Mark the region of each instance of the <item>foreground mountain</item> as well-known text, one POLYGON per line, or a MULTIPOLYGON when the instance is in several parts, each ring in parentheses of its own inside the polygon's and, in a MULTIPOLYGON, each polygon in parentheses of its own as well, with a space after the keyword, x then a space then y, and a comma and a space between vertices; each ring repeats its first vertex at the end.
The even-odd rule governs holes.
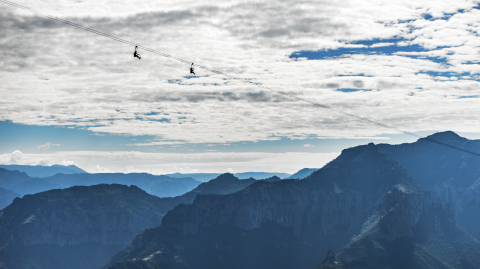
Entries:
POLYGON ((12 191, 5 189, 0 187, 0 210, 11 204, 15 197, 21 197, 21 195, 12 191))
POLYGON ((304 168, 302 169, 290 176, 284 179, 302 179, 307 177, 313 173, 314 172, 318 170, 320 168, 304 168))
POLYGON ((388 192, 400 192, 416 197, 411 199, 416 202, 416 208, 402 211, 403 222, 393 223, 392 230, 387 231, 386 236, 390 241, 396 236, 408 236, 412 225, 416 225, 417 217, 430 210, 436 201, 432 193, 409 178, 405 170, 393 160, 380 153, 374 143, 364 146, 344 150, 339 157, 303 180, 258 181, 240 191, 227 195, 198 195, 191 205, 178 205, 163 218, 161 226, 147 230, 135 238, 130 247, 114 256, 110 264, 110 268, 239 268, 311 268, 319 263, 319 254, 329 250, 340 251, 350 242, 354 235, 360 234, 362 226, 374 212, 378 212, 378 204, 388 192), (403 224, 411 225, 404 229, 403 224))
POLYGON ((153 195, 161 197, 174 197, 186 193, 199 185, 199 182, 191 178, 173 178, 166 176, 160 176, 143 173, 135 173, 127 174, 117 173, 79 174, 57 174, 53 176, 44 178, 35 178, 29 177, 26 173, 22 173, 18 171, 12 171, 0 168, 0 186, 17 192, 23 195, 36 193, 53 189, 58 189, 81 185, 86 186, 100 184, 111 184, 115 183, 129 185, 135 185, 153 195))
POLYGON ((105 264, 113 254, 125 247, 139 233, 145 229, 159 225, 163 214, 157 210, 161 202, 160 198, 153 196, 134 186, 129 187, 117 184, 109 185, 103 184, 89 187, 78 186, 62 190, 53 190, 32 195, 27 195, 22 198, 16 198, 11 205, 0 211, 0 262, 7 268, 71 268, 75 269, 98 268, 105 264))
POLYGON ((398 145, 394 145, 382 144, 378 145, 379 151, 393 159, 406 168, 407 172, 417 181, 423 185, 434 190, 445 203, 453 203, 457 219, 457 224, 462 228, 475 237, 480 240, 480 200, 480 157, 434 143, 428 140, 432 140, 468 150, 474 152, 480 153, 480 140, 469 140, 449 131, 447 132, 437 133, 415 142, 398 145))
POLYGON ((416 194, 412 194, 396 189, 386 195, 380 205, 378 211, 373 214, 370 220, 366 222, 363 233, 356 237, 343 251, 340 256, 344 268, 369 269, 379 269, 383 268, 400 269, 407 268, 412 269, 435 268, 441 269, 454 268, 471 269, 480 268, 480 242, 455 225, 454 219, 454 213, 451 207, 435 203, 429 203, 424 206, 425 198, 416 194), (405 212, 414 212, 407 216, 405 212))
MULTIPOLYGON (((18 199, 10 206, 0 213, 0 262, 10 265, 18 263, 18 267, 7 268, 24 268, 35 265, 39 268, 61 268, 61 264, 65 264, 66 259, 79 264, 72 268, 84 269, 101 267, 114 254, 131 243, 134 236, 145 229, 159 225, 162 218, 168 211, 180 204, 191 204, 198 194, 227 194, 236 192, 254 183, 255 179, 240 180, 231 174, 224 174, 206 183, 202 183, 193 190, 181 196, 170 198, 160 198, 149 195, 135 186, 128 187, 121 185, 99 185, 87 187, 74 187, 63 190, 53 190, 33 195, 26 195, 23 199, 18 199), (84 261, 79 260, 82 255, 89 258, 84 261)), ((281 180, 277 177, 270 180, 281 180)), ((20 177, 22 173, 15 171, 20 177)))
MULTIPOLYGON (((285 178, 290 176, 290 174, 284 173, 279 173, 259 172, 245 172, 241 173, 235 173, 234 176, 240 179, 247 179, 251 178, 258 179, 263 179, 270 178, 274 176, 277 176, 281 178, 285 178)), ((166 176, 177 178, 186 177, 190 177, 202 182, 207 182, 221 175, 221 173, 189 173, 183 174, 179 173, 175 173, 173 174, 167 174, 166 176)))
POLYGON ((13 171, 16 170, 22 172, 24 172, 31 177, 37 177, 41 178, 45 177, 49 177, 59 173, 66 174, 77 174, 88 173, 74 165, 65 166, 61 165, 44 166, 36 165, 37 166, 29 165, 0 165, 0 168, 2 168, 13 171))
POLYGON ((413 143, 407 143, 398 145, 378 144, 379 152, 395 160, 406 169, 410 175, 422 185, 435 190, 447 187, 452 187, 459 190, 464 190, 471 186, 480 178, 480 157, 429 141, 432 140, 474 152, 480 153, 480 140, 471 140, 461 137, 453 132, 449 131, 434 134, 413 143))

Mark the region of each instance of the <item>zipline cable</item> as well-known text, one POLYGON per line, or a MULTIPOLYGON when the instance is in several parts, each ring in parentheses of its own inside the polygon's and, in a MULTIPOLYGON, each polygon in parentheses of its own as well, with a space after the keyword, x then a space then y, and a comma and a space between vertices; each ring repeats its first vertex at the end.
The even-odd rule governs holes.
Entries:
MULTIPOLYGON (((276 90, 259 83, 236 77, 195 63, 195 67, 214 73, 248 84, 288 97, 295 100, 308 103, 314 106, 326 109, 366 122, 385 128, 394 130, 401 133, 422 139, 447 147, 467 153, 480 157, 480 154, 451 145, 426 137, 425 137, 388 125, 363 117, 347 112, 319 103, 303 98, 281 91, 276 90)), ((191 61, 187 61, 183 59, 142 46, 132 42, 92 29, 42 12, 21 5, 7 0, 0 0, 0 2, 23 9, 42 16, 68 25, 117 41, 131 46, 135 46, 149 52, 187 64, 191 64, 191 61)))

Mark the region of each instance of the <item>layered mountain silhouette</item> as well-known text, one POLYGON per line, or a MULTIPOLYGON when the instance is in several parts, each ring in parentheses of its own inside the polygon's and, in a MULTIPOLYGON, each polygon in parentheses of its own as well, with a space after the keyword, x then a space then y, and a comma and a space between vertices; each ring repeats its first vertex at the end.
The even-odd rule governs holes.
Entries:
MULTIPOLYGON (((419 221, 435 214, 449 223, 453 230, 457 230, 451 210, 438 210, 442 205, 435 193, 417 183, 408 176, 405 169, 392 159, 378 152, 378 147, 373 144, 344 150, 339 157, 303 180, 258 181, 240 191, 227 195, 198 195, 191 205, 178 205, 164 217, 160 227, 149 229, 135 238, 130 247, 114 256, 108 268, 302 268, 311 268, 319 263, 321 253, 326 253, 330 249, 339 252, 345 247, 362 240, 370 233, 374 234, 376 239, 391 242, 416 236, 415 230, 422 225, 419 221)), ((364 265, 373 254, 368 252, 363 256, 350 255, 345 251, 342 256, 347 266, 364 265)), ((472 247, 475 254, 479 243, 471 237, 465 237, 463 241, 472 247)), ((395 261, 386 259, 386 266, 395 265, 395 261)), ((428 257, 438 263, 441 256, 428 257)), ((453 247, 451 243, 443 248, 453 247)))
MULTIPOLYGON (((138 188, 116 185, 101 185, 48 191, 15 199, 13 203, 0 212, 0 267, 15 268, 113 268, 117 269, 178 268, 202 269, 211 268, 277 268, 321 269, 330 268, 394 269, 409 268, 480 268, 480 242, 476 239, 480 234, 480 179, 479 170, 480 158, 460 151, 432 143, 433 140, 480 153, 480 141, 465 139, 452 132, 442 132, 413 143, 399 145, 371 144, 343 150, 340 156, 303 179, 284 179, 274 176, 259 180, 252 178, 240 179, 235 175, 227 173, 201 184, 192 184, 189 192, 178 189, 175 197, 154 198, 138 188)), ((124 184, 137 185, 150 193, 168 190, 162 182, 184 182, 178 179, 141 174, 100 174, 95 178, 88 174, 58 175, 45 178, 33 178, 24 173, 0 169, 0 187, 13 190, 18 187, 33 191, 39 186, 53 185, 119 181, 124 184)), ((298 174, 298 178, 311 171, 303 169, 298 174)))
MULTIPOLYGON (((280 173, 258 172, 243 172, 241 173, 235 173, 234 176, 240 179, 246 179, 253 178, 258 180, 263 179, 269 178, 275 176, 277 176, 281 178, 286 178, 292 175, 285 173, 280 173)), ((198 181, 207 182, 221 175, 221 173, 184 173, 186 174, 179 173, 176 173, 172 174, 168 174, 166 175, 172 177, 176 178, 187 177, 191 177, 198 181)))
POLYGON ((25 172, 12 171, 0 168, 0 187, 12 190, 23 195, 36 193, 53 189, 67 188, 73 186, 84 185, 84 186, 100 184, 111 184, 115 183, 129 185, 135 185, 149 193, 161 197, 174 197, 185 193, 191 190, 201 183, 191 178, 172 178, 164 175, 159 176, 143 173, 138 173, 124 174, 120 173, 76 174, 55 174, 54 176, 43 178, 35 178, 28 176, 25 172))
POLYGON ((13 171, 16 170, 22 172, 24 172, 31 177, 37 177, 41 178, 45 177, 49 177, 59 173, 64 174, 82 174, 87 172, 81 169, 74 165, 65 166, 61 165, 44 166, 38 165, 34 166, 30 165, 17 165, 11 164, 13 165, 0 165, 0 168, 2 168, 13 171))
MULTIPOLYGON (((65 268, 65 264, 72 262, 78 264, 67 268, 97 268, 106 264, 111 256, 132 242, 133 237, 145 229, 160 225, 161 220, 165 214, 179 204, 191 204, 198 194, 227 194, 236 192, 254 183, 255 179, 240 180, 231 174, 223 174, 215 179, 201 184, 193 190, 183 195, 172 198, 160 198, 152 196, 135 186, 128 187, 123 185, 99 185, 84 187, 77 186, 62 190, 58 189, 25 196, 21 199, 17 199, 9 206, 0 212, 0 262, 7 264, 9 268, 65 268), (89 257, 83 262, 82 257, 89 257)), ((269 180, 281 180, 277 177, 269 180)), ((23 174, 15 171, 18 176, 23 174)))
MULTIPOLYGON (((163 214, 165 214, 176 206, 182 204, 191 204, 195 199, 197 195, 206 194, 217 194, 221 195, 233 193, 242 190, 257 181, 253 178, 241 180, 229 173, 225 173, 210 181, 202 183, 192 190, 182 195, 176 197, 162 198, 161 200, 160 209, 163 214)), ((280 180, 277 176, 274 180, 280 180)))

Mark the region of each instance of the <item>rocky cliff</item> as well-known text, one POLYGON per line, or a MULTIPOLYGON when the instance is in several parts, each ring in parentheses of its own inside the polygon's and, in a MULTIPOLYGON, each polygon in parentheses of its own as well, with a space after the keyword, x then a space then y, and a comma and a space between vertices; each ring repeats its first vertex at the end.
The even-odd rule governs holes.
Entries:
POLYGON ((435 191, 439 198, 445 203, 452 203, 457 219, 457 224, 478 239, 480 239, 480 226, 475 224, 480 220, 480 157, 437 144, 430 141, 432 140, 468 150, 474 152, 480 152, 480 140, 470 140, 459 136, 453 132, 448 131, 428 136, 427 139, 420 139, 416 142, 397 145, 392 145, 382 144, 378 145, 379 151, 393 159, 406 168, 407 172, 417 181, 423 185, 435 191))
POLYGON ((66 268, 64 264, 69 264, 67 268, 94 268, 102 266, 112 254, 131 242, 133 238, 144 230, 159 225, 163 214, 157 210, 162 199, 150 195, 137 187, 114 184, 110 185, 103 184, 89 187, 79 186, 61 190, 54 190, 32 195, 27 195, 22 198, 16 198, 11 205, 0 211, 0 262, 7 264, 7 268, 66 268), (85 260, 87 253, 89 257, 85 260))
POLYGON ((433 192, 413 194, 396 189, 386 195, 379 204, 378 210, 366 224, 361 234, 355 237, 349 245, 345 247, 340 256, 343 268, 354 269, 382 269, 386 268, 395 269, 409 268, 413 269, 430 268, 458 268, 469 269, 480 268, 480 243, 461 229, 456 226, 453 209, 448 205, 443 205, 435 196, 433 192))
POLYGON ((227 195, 198 195, 192 205, 180 205, 176 207, 165 216, 160 227, 147 230, 136 238, 128 249, 117 254, 110 263, 111 268, 134 268, 132 264, 145 266, 162 267, 163 253, 173 253, 192 268, 310 268, 318 263, 319 253, 325 253, 329 248, 338 251, 348 244, 354 235, 361 233, 362 226, 374 212, 378 211, 378 203, 386 198, 385 194, 391 192, 394 196, 397 192, 419 196, 402 207, 403 217, 387 220, 393 224, 398 220, 397 228, 384 233, 389 239, 410 234, 412 230, 399 228, 406 223, 411 226, 418 221, 418 216, 434 199, 427 190, 409 178, 405 170, 393 160, 380 153, 374 143, 364 146, 344 150, 338 158, 303 180, 259 181, 238 192, 227 195))

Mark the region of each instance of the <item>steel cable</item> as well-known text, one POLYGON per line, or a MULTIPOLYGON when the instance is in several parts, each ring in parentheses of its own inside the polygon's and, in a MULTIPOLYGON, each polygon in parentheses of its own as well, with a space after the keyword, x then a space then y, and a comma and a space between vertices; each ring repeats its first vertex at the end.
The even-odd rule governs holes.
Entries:
MULTIPOLYGON (((362 121, 395 131, 431 142, 460 151, 480 157, 479 153, 474 152, 451 145, 426 137, 425 137, 388 125, 363 117, 347 112, 319 103, 303 98, 281 91, 275 90, 259 83, 236 77, 214 69, 201 65, 195 64, 195 67, 230 78, 231 79, 255 86, 265 90, 279 94, 298 101, 308 103, 314 106, 330 110, 356 119, 362 121)), ((0 0, 2 2, 21 9, 27 10, 31 12, 77 28, 129 45, 140 48, 144 50, 164 57, 188 64, 192 63, 191 61, 187 61, 183 59, 139 45, 133 42, 116 37, 90 28, 65 20, 21 5, 7 0, 0 0)))

